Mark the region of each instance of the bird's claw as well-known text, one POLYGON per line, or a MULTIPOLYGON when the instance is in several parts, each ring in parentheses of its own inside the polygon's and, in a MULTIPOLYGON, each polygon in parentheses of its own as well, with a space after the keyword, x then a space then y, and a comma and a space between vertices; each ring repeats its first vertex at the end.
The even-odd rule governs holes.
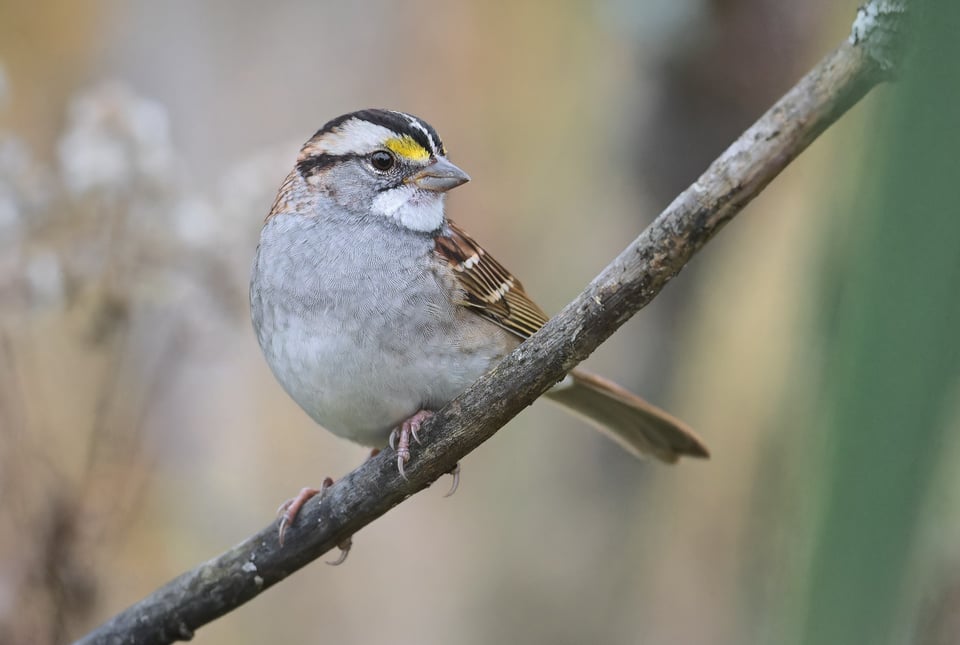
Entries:
POLYGON ((458 488, 460 480, 460 476, 461 468, 458 462, 453 469, 449 473, 453 479, 450 488, 444 496, 445 498, 451 496, 455 493, 458 488))
POLYGON ((346 560, 352 546, 352 537, 347 537, 344 541, 337 545, 340 550, 340 553, 338 557, 335 561, 326 561, 325 563, 331 566, 338 566, 346 560))

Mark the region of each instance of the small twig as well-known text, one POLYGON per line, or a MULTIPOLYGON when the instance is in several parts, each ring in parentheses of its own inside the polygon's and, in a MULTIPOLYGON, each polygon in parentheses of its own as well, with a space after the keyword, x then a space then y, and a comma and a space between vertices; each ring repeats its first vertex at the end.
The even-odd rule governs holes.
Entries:
POLYGON ((871 2, 860 10, 856 33, 823 60, 736 141, 571 303, 542 329, 434 417, 423 430, 429 439, 407 467, 408 480, 399 475, 392 451, 384 451, 336 483, 321 500, 307 503, 281 549, 277 543, 277 526, 273 523, 232 549, 178 577, 81 639, 79 643, 164 643, 191 638, 196 629, 244 603, 344 541, 372 521, 454 468, 455 464, 558 381, 658 293, 704 245, 814 139, 892 71, 890 38, 897 34, 903 5, 887 1, 871 2))

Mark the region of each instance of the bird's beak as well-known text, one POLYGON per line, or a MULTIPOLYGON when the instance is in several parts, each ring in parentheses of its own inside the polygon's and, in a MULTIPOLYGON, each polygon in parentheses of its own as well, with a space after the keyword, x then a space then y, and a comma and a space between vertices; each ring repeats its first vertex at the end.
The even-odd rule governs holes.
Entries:
POLYGON ((424 190, 441 193, 448 191, 469 181, 470 177, 462 170, 455 165, 443 158, 438 158, 428 166, 407 180, 424 190))

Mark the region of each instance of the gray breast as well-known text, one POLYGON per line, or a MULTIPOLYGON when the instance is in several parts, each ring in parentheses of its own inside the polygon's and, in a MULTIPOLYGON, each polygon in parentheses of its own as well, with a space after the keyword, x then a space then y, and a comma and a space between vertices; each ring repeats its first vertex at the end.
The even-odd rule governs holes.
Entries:
POLYGON ((391 428, 421 408, 436 409, 454 397, 517 343, 491 324, 450 301, 449 285, 438 271, 431 237, 378 221, 342 221, 286 213, 273 216, 264 226, 251 280, 251 312, 257 336, 271 369, 285 389, 312 418, 332 432, 367 445, 382 445, 391 428))

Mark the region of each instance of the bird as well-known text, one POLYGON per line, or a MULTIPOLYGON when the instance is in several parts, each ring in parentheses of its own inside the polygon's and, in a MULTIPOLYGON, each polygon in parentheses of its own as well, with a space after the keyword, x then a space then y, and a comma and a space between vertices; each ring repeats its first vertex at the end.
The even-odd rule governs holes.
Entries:
MULTIPOLYGON (((394 448, 399 472, 403 475, 423 423, 546 323, 549 317, 527 294, 521 282, 446 214, 445 195, 471 178, 450 160, 439 134, 428 122, 405 112, 365 108, 331 119, 302 146, 293 169, 283 182, 262 227, 251 275, 250 303, 253 328, 268 365, 285 391, 314 421, 333 434, 375 449, 394 448)), ((577 367, 545 396, 590 422, 630 452, 672 463, 682 456, 708 458, 706 445, 686 424, 611 381, 577 367)), ((326 478, 321 489, 306 488, 281 508, 280 539, 305 501, 332 483, 326 478)))

